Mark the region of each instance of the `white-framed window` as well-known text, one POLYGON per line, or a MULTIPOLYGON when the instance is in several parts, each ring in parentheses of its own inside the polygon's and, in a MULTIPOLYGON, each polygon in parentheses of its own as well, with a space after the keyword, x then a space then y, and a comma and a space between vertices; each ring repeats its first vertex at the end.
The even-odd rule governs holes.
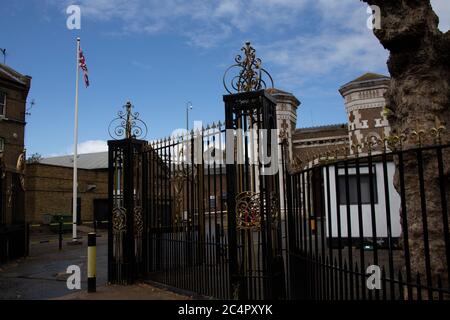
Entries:
POLYGON ((0 152, 4 152, 4 143, 5 145, 4 141, 5 142, 4 138, 0 137, 0 152))
POLYGON ((1 91, 0 92, 0 116, 5 116, 6 108, 6 93, 1 91))
MULTIPOLYGON (((340 196, 339 201, 340 205, 347 205, 346 184, 348 180, 349 197, 350 205, 358 205, 358 179, 355 168, 349 168, 348 171, 347 179, 341 168, 340 170, 338 179, 338 185, 340 196)), ((370 168, 363 166, 365 167, 360 167, 360 174, 359 178, 360 182, 360 189, 359 187, 361 203, 363 205, 371 204, 371 194, 370 181, 372 178, 372 185, 373 197, 374 205, 378 203, 377 181, 376 174, 376 170, 373 166, 372 175, 371 179, 369 173, 368 169, 370 168)))

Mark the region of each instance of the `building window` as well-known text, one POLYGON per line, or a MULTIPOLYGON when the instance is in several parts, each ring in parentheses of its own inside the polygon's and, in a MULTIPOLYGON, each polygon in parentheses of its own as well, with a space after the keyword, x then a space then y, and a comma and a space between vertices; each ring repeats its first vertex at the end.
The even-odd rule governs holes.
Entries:
POLYGON ((6 93, 0 91, 0 116, 5 116, 6 106, 6 93))
MULTIPOLYGON (((370 179, 369 174, 363 173, 365 174, 360 174, 360 182, 361 204, 371 204, 370 189, 370 179)), ((348 177, 349 203, 351 205, 357 205, 358 203, 357 174, 349 174, 348 177)), ((340 199, 339 200, 340 205, 347 205, 346 184, 346 180, 345 175, 339 175, 339 179, 338 183, 340 199)), ((378 204, 377 182, 375 172, 374 170, 372 175, 373 191, 373 196, 374 204, 378 204)))
POLYGON ((0 152, 4 152, 4 146, 5 142, 4 138, 1 138, 0 136, 0 152))

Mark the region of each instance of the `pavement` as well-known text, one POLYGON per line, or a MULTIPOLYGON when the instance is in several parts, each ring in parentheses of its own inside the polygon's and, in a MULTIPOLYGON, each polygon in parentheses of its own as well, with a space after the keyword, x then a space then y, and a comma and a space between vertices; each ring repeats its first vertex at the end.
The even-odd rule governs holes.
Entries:
POLYGON ((130 286, 107 285, 107 286, 98 287, 96 293, 87 293, 86 290, 81 291, 71 294, 56 298, 53 300, 190 300, 191 297, 182 295, 163 289, 154 287, 145 283, 138 283, 138 284, 130 286))
POLYGON ((131 299, 136 300, 150 299, 155 300, 178 300, 189 299, 189 297, 181 295, 143 283, 132 286, 117 286, 107 285, 107 234, 104 230, 98 232, 97 245, 97 293, 87 294, 87 234, 91 229, 81 228, 79 234, 82 243, 78 245, 67 245, 70 240, 70 234, 65 235, 62 250, 58 250, 58 235, 45 231, 31 233, 30 256, 14 261, 4 265, 0 265, 0 300, 36 300, 59 299, 78 300, 82 299, 95 300, 116 300, 120 299, 127 300, 131 299), (81 290, 68 290, 66 283, 69 274, 65 272, 70 265, 78 265, 81 270, 81 290))

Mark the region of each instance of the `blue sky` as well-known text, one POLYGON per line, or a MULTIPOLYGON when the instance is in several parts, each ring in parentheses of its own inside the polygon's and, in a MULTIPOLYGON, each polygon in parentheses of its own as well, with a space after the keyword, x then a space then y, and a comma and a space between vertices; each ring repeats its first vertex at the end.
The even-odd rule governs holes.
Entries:
MULTIPOLYGON (((28 154, 37 153, 47 156, 70 153, 73 145, 73 133, 75 69, 75 38, 80 36, 90 75, 91 86, 87 89, 80 86, 79 140, 81 152, 103 151, 109 137, 107 131, 108 123, 127 100, 131 100, 149 127, 148 139, 165 137, 175 129, 185 127, 185 106, 187 101, 192 101, 194 107, 189 119, 210 123, 224 118, 222 75, 246 40, 251 41, 267 70, 272 74, 277 88, 292 92, 302 103, 298 113, 298 127, 346 122, 346 118, 342 99, 337 91, 340 86, 367 71, 387 74, 386 61, 388 54, 366 26, 367 18, 366 5, 358 0, 190 0, 93 0, 89 1, 25 0, 10 1, 0 0, 2 15, 0 22, 0 48, 7 48, 7 64, 19 71, 33 77, 29 100, 34 99, 36 104, 27 120, 26 145, 28 154), (65 9, 71 4, 81 5, 81 30, 67 30, 65 9)), ((433 7, 441 20, 440 27, 444 32, 450 28, 450 3, 446 0, 433 0, 433 7)))

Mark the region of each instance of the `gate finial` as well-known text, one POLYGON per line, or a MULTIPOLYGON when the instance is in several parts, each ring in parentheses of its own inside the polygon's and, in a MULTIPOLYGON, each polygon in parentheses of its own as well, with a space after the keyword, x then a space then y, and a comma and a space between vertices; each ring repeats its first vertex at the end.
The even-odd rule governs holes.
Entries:
POLYGON ((123 107, 124 111, 118 111, 118 117, 112 120, 108 129, 110 137, 116 140, 121 139, 142 138, 142 139, 146 137, 148 131, 147 126, 139 117, 139 112, 133 112, 134 107, 129 100, 123 107))
POLYGON ((255 91, 267 88, 266 80, 262 79, 264 75, 270 81, 272 89, 274 86, 273 79, 269 73, 265 69, 261 67, 262 63, 261 59, 256 57, 256 50, 252 47, 250 42, 246 42, 240 51, 244 52, 244 57, 238 54, 235 58, 235 63, 226 70, 223 79, 223 84, 227 92, 231 94, 235 91, 234 93, 248 92, 255 91), (236 68, 240 68, 239 74, 231 78, 231 80, 227 80, 227 78, 229 71, 236 68))

